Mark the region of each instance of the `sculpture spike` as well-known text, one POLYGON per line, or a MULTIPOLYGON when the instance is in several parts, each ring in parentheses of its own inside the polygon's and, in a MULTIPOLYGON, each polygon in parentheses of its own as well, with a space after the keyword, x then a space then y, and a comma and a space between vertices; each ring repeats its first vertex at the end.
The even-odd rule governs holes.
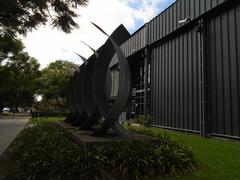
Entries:
POLYGON ((82 41, 81 40, 82 43, 92 50, 96 57, 98 58, 99 56, 98 52, 93 48, 86 43, 82 41))
POLYGON ((92 22, 91 22, 97 29, 101 31, 101 32, 109 37, 109 36, 101 27, 96 24, 92 22))
POLYGON ((74 53, 80 57, 84 63, 85 64, 87 64, 87 59, 81 55, 75 52, 74 53))

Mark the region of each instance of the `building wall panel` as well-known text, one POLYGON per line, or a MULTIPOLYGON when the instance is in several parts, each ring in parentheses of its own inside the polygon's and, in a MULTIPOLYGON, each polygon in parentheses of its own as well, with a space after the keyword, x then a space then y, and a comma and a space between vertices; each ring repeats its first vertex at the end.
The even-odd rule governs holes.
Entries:
MULTIPOLYGON (((194 19, 205 13, 218 5, 222 4, 224 2, 228 0, 177 0, 176 2, 149 22, 149 30, 148 34, 149 44, 151 44, 163 38, 180 27, 181 27, 178 22, 188 16, 193 20, 194 19)), ((140 29, 140 30, 133 34, 131 38, 122 45, 122 48, 126 56, 129 56, 133 54, 132 49, 134 49, 137 51, 143 48, 146 44, 144 36, 145 26, 140 29)))
POLYGON ((151 70, 152 77, 157 76, 151 80, 151 88, 159 87, 151 93, 152 101, 152 107, 153 125, 164 127, 176 128, 184 130, 199 131, 199 123, 198 114, 199 100, 198 96, 199 82, 196 70, 198 70, 198 57, 195 53, 199 50, 197 45, 198 41, 198 36, 194 29, 194 28, 187 32, 154 48, 151 55, 152 59, 151 64, 152 69, 151 70))
POLYGON ((144 48, 146 44, 145 31, 145 26, 143 26, 143 27, 130 37, 121 47, 121 49, 122 49, 124 53, 127 57, 140 50, 144 48))
POLYGON ((175 65, 176 73, 175 72, 176 80, 175 82, 176 86, 176 114, 175 118, 176 122, 175 125, 176 123, 176 128, 180 128, 180 89, 179 91, 180 84, 179 67, 180 67, 179 64, 179 60, 180 58, 179 53, 180 55, 179 50, 179 38, 180 37, 176 38, 175 44, 176 48, 175 50, 176 56, 175 55, 176 67, 175 65))
POLYGON ((215 134, 231 136, 240 136, 240 106, 239 102, 240 98, 240 78, 239 80, 240 69, 239 65, 240 63, 239 54, 240 50, 239 41, 239 31, 240 33, 239 21, 240 7, 240 5, 228 11, 209 20, 208 25, 208 39, 210 40, 209 45, 208 51, 209 57, 209 84, 210 106, 209 110, 210 114, 209 118, 211 122, 210 125, 210 131, 215 134))
POLYGON ((181 26, 178 22, 183 19, 189 16, 192 20, 202 15, 213 8, 228 0, 177 0, 177 1, 164 11, 157 16, 152 20, 150 21, 149 25, 149 29, 150 43, 153 43, 157 41, 174 31, 181 26), (155 36, 156 32, 154 31, 158 31, 158 28, 154 28, 156 27, 160 26, 159 27, 163 26, 163 28, 160 32, 160 36, 155 36), (171 18, 174 17, 174 19, 171 18), (160 21, 157 20, 160 19, 160 21))
POLYGON ((173 89, 172 84, 172 75, 173 77, 172 68, 172 60, 173 62, 172 57, 172 41, 169 42, 169 48, 168 46, 169 52, 168 50, 169 58, 169 64, 168 69, 169 67, 168 72, 169 76, 168 77, 168 82, 169 80, 168 87, 169 95, 168 100, 169 104, 168 105, 168 116, 169 126, 172 126, 173 124, 173 113, 170 111, 173 111, 173 107, 172 100, 173 98, 172 93, 173 89))
MULTIPOLYGON (((240 17, 240 7, 238 7, 235 12, 236 15, 235 16, 236 30, 235 28, 236 40, 236 50, 237 48, 236 53, 237 51, 236 55, 238 62, 240 58, 240 34, 238 33, 240 29, 240 22, 237 17, 240 17)), ((237 63, 238 73, 237 77, 238 81, 238 83, 240 80, 240 63, 237 63)), ((236 134, 240 136, 240 125, 239 125, 240 123, 239 122, 235 124, 236 128, 239 127, 239 132, 237 133, 236 134)), ((240 113, 240 104, 238 104, 238 109, 240 113)), ((239 83, 238 84, 238 90, 240 90, 240 83, 239 83)), ((238 102, 240 102, 240 94, 238 97, 238 102)))

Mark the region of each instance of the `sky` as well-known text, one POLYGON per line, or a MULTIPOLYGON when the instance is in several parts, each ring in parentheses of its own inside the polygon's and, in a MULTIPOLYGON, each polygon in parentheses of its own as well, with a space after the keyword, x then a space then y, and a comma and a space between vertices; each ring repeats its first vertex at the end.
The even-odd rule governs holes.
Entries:
POLYGON ((82 43, 80 42, 83 41, 95 49, 97 49, 108 39, 89 22, 94 22, 104 29, 109 35, 121 24, 123 24, 131 34, 134 32, 147 22, 149 21, 174 2, 176 0, 89 0, 87 7, 80 7, 76 10, 79 16, 75 21, 79 24, 80 28, 74 30, 69 35, 56 28, 53 29, 50 25, 40 26, 38 29, 28 33, 26 37, 21 37, 25 46, 25 51, 29 52, 29 55, 36 58, 39 62, 42 68, 46 67, 49 63, 59 59, 63 60, 67 60, 80 65, 82 62, 74 52, 76 52, 87 58, 92 54, 91 50, 82 43))

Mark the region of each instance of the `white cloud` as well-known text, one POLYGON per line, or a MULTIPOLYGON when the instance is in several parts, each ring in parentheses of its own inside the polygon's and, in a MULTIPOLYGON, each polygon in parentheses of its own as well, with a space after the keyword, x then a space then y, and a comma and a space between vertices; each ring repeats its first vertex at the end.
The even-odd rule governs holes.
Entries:
POLYGON ((161 6, 161 3, 170 2, 173 0, 136 0, 121 0, 124 2, 128 4, 134 4, 138 7, 134 10, 135 19, 138 19, 143 21, 144 23, 149 21, 157 14, 161 11, 163 10, 163 6, 161 6))
POLYGON ((38 30, 35 30, 27 35, 27 37, 22 38, 24 43, 26 47, 26 51, 32 56, 38 59, 42 67, 44 67, 51 62, 57 59, 62 59, 71 61, 80 64, 81 60, 73 52, 77 52, 86 57, 89 57, 92 53, 87 47, 80 42, 80 40, 84 41, 91 46, 96 49, 102 45, 107 38, 101 33, 90 23, 91 21, 96 23, 106 30, 106 32, 110 34, 118 25, 122 24, 128 29, 136 29, 136 21, 139 20, 146 22, 150 20, 154 16, 158 13, 159 9, 158 4, 163 1, 169 1, 167 0, 140 0, 136 1, 132 0, 90 0, 87 7, 80 7, 78 10, 78 14, 81 16, 76 20, 79 24, 80 28, 75 30, 70 34, 66 34, 56 29, 53 29, 49 26, 40 27, 38 30), (130 5, 130 3, 135 3, 139 2, 136 7, 130 5))

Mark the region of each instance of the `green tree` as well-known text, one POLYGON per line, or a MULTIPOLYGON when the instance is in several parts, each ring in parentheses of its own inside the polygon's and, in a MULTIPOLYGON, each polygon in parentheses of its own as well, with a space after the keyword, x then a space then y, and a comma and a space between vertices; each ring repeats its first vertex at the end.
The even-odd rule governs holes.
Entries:
POLYGON ((15 54, 17 54, 23 50, 24 46, 21 40, 13 38, 11 36, 4 34, 0 33, 0 65, 1 63, 4 59, 8 59, 9 58, 15 54))
POLYGON ((22 34, 26 33, 27 31, 37 27, 42 24, 46 24, 50 20, 53 26, 61 28, 65 32, 70 32, 73 28, 78 26, 74 19, 77 15, 76 11, 78 6, 85 6, 89 0, 0 0, 0 30, 16 32, 22 34))
POLYGON ((43 103, 47 104, 52 104, 52 106, 65 107, 65 94, 68 82, 73 73, 76 69, 79 66, 75 64, 68 61, 61 60, 57 60, 54 62, 50 63, 47 67, 42 70, 42 75, 40 79, 41 83, 42 84, 40 90, 39 88, 39 92, 43 97, 43 103))
POLYGON ((38 89, 39 80, 41 73, 39 69, 40 65, 38 64, 37 60, 29 56, 27 53, 22 52, 12 56, 11 58, 7 60, 6 64, 0 66, 0 106, 8 106, 13 107, 11 106, 22 107, 31 107, 34 102, 34 97, 38 89))
POLYGON ((33 29, 37 29, 40 25, 44 25, 50 21, 52 26, 62 29, 65 33, 70 33, 72 29, 77 28, 78 26, 74 19, 78 16, 76 12, 78 6, 85 6, 89 0, 0 0, 0 63, 5 59, 10 58, 8 57, 19 52, 24 48, 21 42, 17 37, 20 34, 25 34, 33 29))

